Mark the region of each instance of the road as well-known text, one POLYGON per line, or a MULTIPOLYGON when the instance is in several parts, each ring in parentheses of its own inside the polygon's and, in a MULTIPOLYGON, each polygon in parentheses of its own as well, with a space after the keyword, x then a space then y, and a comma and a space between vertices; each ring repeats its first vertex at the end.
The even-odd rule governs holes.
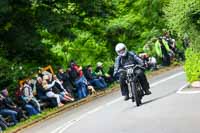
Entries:
POLYGON ((56 117, 43 122, 41 122, 32 127, 26 129, 21 132, 26 133, 192 133, 200 133, 200 108, 199 104, 200 98, 200 94, 180 94, 176 92, 186 85, 186 78, 182 68, 178 68, 173 70, 154 77, 149 80, 151 85, 152 95, 146 96, 143 99, 143 105, 137 108, 136 105, 130 101, 125 102, 120 95, 120 92, 118 91, 98 99, 74 109, 70 111, 65 112, 56 117))

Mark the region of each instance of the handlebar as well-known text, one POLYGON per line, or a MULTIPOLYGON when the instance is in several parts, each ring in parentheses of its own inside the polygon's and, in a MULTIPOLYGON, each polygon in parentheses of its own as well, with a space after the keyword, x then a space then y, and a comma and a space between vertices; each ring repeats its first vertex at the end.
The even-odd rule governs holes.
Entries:
POLYGON ((130 64, 132 65, 127 65, 123 67, 126 69, 130 67, 132 67, 137 68, 137 67, 142 69, 146 69, 140 65, 134 64, 130 64))
POLYGON ((131 67, 134 67, 134 70, 136 68, 140 68, 144 70, 146 69, 140 65, 134 64, 130 64, 132 65, 127 65, 122 68, 118 70, 118 73, 122 72, 126 72, 126 68, 127 69, 131 67))

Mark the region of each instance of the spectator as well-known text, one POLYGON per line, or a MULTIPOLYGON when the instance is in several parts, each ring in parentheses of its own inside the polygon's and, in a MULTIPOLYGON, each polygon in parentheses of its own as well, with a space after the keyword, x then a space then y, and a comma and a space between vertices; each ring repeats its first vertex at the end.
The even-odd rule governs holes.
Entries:
POLYGON ((9 94, 6 88, 2 90, 1 93, 4 98, 3 101, 4 104, 7 109, 13 110, 17 112, 17 120, 20 121, 23 117, 23 119, 27 119, 27 118, 23 112, 21 108, 17 107, 17 106, 9 96, 9 94))
POLYGON ((143 53, 139 54, 139 57, 143 60, 144 66, 146 69, 151 70, 156 70, 157 68, 157 61, 155 57, 148 57, 150 56, 146 53, 143 53))
POLYGON ((165 29, 164 28, 163 35, 161 38, 165 40, 167 43, 169 47, 170 51, 169 53, 170 57, 174 57, 175 56, 175 52, 173 51, 174 49, 175 43, 175 39, 172 38, 170 32, 165 29))
POLYGON ((64 105, 64 104, 61 103, 61 100, 59 95, 54 93, 52 90, 52 88, 55 84, 55 81, 54 81, 50 84, 48 84, 47 79, 48 81, 48 76, 46 75, 47 76, 43 76, 43 81, 42 82, 43 88, 44 88, 46 92, 46 96, 50 98, 56 98, 58 108, 59 107, 60 107, 64 105))
POLYGON ((57 76, 59 80, 63 83, 63 87, 67 90, 68 93, 69 91, 70 95, 74 96, 74 94, 73 94, 75 90, 75 88, 73 84, 73 82, 70 78, 70 76, 68 72, 64 72, 63 68, 59 67, 57 76))
POLYGON ((149 63, 149 57, 147 53, 140 53, 139 56, 142 60, 144 64, 144 67, 149 70, 150 69, 149 65, 148 61, 149 63))
POLYGON ((37 98, 44 102, 47 102, 50 108, 51 107, 56 107, 57 105, 56 99, 54 98, 50 98, 46 96, 46 92, 42 85, 42 78, 41 77, 37 77, 36 88, 36 94, 37 98))
POLYGON ((46 79, 47 83, 52 85, 51 89, 52 87, 52 92, 59 95, 60 99, 62 103, 66 103, 68 101, 67 98, 66 99, 64 95, 62 95, 60 87, 57 83, 56 80, 53 79, 53 75, 51 79, 49 75, 46 75, 42 76, 46 79))
POLYGON ((157 70, 157 62, 156 58, 152 56, 153 57, 149 57, 148 62, 148 63, 150 70, 157 70))
POLYGON ((95 70, 95 74, 99 77, 100 77, 104 78, 107 83, 111 84, 113 81, 112 77, 107 73, 104 71, 103 64, 102 62, 97 62, 97 66, 95 70))
POLYGON ((158 57, 162 59, 162 64, 163 66, 167 66, 170 65, 170 58, 169 54, 170 50, 168 45, 166 41, 161 37, 159 37, 155 44, 155 49, 158 56, 158 57))
POLYGON ((17 112, 13 110, 9 109, 6 107, 4 99, 5 99, 1 94, 0 97, 0 115, 5 116, 10 116, 12 120, 12 121, 14 124, 15 126, 18 122, 17 117, 17 112))
POLYGON ((74 101, 74 99, 69 93, 68 91, 67 93, 67 91, 63 86, 61 82, 57 77, 56 75, 53 75, 53 80, 56 81, 54 87, 57 88, 58 91, 60 95, 66 99, 68 101, 74 101))
POLYGON ((185 49, 189 47, 190 40, 188 34, 186 33, 184 33, 183 40, 182 39, 183 43, 183 48, 185 49))
POLYGON ((86 78, 92 86, 96 87, 98 89, 104 89, 108 86, 107 85, 105 81, 102 77, 98 77, 94 74, 92 70, 92 66, 90 65, 88 65, 85 71, 85 74, 84 74, 86 78))
POLYGON ((70 68, 69 72, 70 76, 72 79, 76 87, 78 95, 78 99, 81 99, 87 96, 88 92, 87 91, 87 81, 83 74, 82 67, 77 65, 73 60, 70 62, 70 68))
POLYGON ((21 106, 22 108, 22 109, 26 110, 28 116, 36 115, 40 112, 38 111, 37 110, 33 105, 26 103, 26 101, 24 101, 23 96, 23 89, 22 88, 24 87, 18 87, 16 93, 16 98, 17 104, 21 106))
POLYGON ((26 103, 33 105, 39 112, 41 112, 40 105, 37 99, 34 97, 33 92, 31 85, 31 84, 30 80, 26 80, 22 89, 24 90, 22 90, 23 92, 23 97, 22 97, 26 103))

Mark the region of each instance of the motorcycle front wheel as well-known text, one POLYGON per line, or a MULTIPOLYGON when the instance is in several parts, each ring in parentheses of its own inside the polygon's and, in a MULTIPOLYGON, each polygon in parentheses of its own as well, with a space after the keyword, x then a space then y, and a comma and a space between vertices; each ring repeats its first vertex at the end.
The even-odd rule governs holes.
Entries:
POLYGON ((133 95, 136 103, 136 106, 140 106, 141 102, 142 104, 141 100, 141 96, 139 94, 138 90, 139 90, 141 89, 137 87, 141 87, 137 84, 140 84, 138 80, 136 83, 132 82, 130 83, 132 95, 132 97, 133 95))

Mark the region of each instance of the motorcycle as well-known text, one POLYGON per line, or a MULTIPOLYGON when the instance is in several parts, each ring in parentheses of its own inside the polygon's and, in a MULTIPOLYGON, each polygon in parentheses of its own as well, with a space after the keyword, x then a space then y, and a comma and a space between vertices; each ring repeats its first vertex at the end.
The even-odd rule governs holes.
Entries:
POLYGON ((138 65, 132 64, 131 65, 127 65, 122 68, 124 69, 121 69, 117 72, 121 73, 122 72, 126 74, 126 82, 128 86, 129 91, 131 91, 132 96, 131 96, 136 103, 136 106, 140 106, 142 103, 142 97, 144 96, 144 92, 141 85, 139 80, 135 72, 136 69, 144 69, 144 68, 138 65))

